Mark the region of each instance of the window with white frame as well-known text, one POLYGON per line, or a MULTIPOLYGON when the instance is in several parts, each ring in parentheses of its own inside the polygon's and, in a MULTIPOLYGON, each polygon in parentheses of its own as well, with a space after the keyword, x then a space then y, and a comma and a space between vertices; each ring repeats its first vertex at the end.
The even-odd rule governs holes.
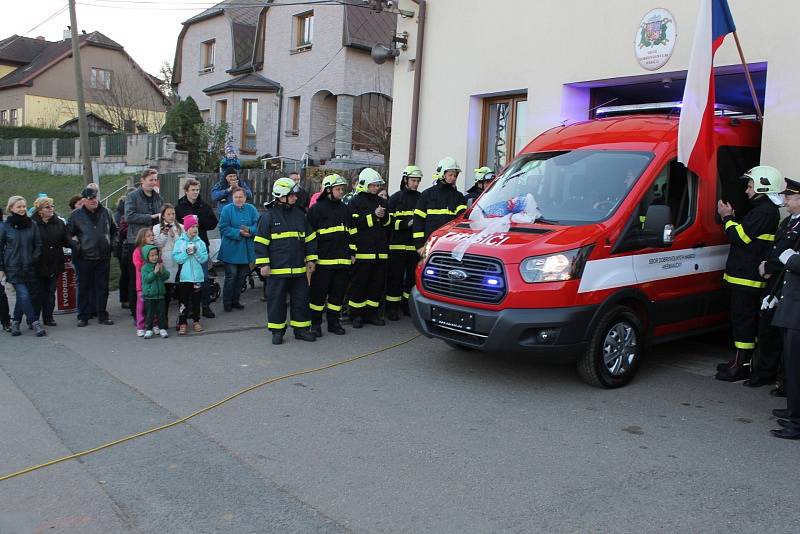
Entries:
POLYGON ((8 120, 8 114, 7 110, 0 110, 0 125, 6 125, 8 120))
POLYGON ((9 125, 14 126, 16 126, 18 122, 18 110, 16 109, 11 109, 9 112, 9 125))
POLYGON ((313 40, 314 16, 313 10, 294 16, 295 26, 295 39, 294 41, 295 49, 303 49, 311 47, 313 40))
POLYGON ((92 89, 105 90, 111 90, 112 78, 112 71, 100 68, 93 67, 91 68, 90 81, 89 85, 92 89))

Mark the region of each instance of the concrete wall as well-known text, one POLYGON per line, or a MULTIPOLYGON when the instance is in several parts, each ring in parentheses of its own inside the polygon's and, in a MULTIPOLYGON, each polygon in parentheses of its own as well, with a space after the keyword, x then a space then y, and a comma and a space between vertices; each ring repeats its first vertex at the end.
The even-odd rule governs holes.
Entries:
POLYGON ((203 93, 203 89, 227 80, 232 77, 224 71, 233 67, 233 51, 231 27, 230 21, 226 15, 221 15, 192 24, 187 30, 183 42, 181 70, 181 82, 178 88, 178 93, 182 99, 191 96, 196 102, 200 110, 212 110, 212 98, 203 93), (199 72, 202 67, 202 43, 215 38, 215 67, 213 72, 203 74, 199 72))
MULTIPOLYGON (((625 0, 610 3, 591 3, 580 0, 506 0, 502 3, 477 0, 429 0, 426 26, 417 161, 428 177, 439 159, 451 154, 468 170, 478 160, 481 113, 476 113, 476 102, 482 97, 515 90, 528 91, 527 138, 531 138, 565 120, 582 120, 588 118, 588 108, 571 105, 563 84, 649 74, 634 57, 634 40, 642 17, 652 8, 668 8, 676 18, 678 35, 672 57, 658 72, 682 71, 688 67, 698 5, 697 0, 666 0, 659 3, 625 0), (464 28, 482 29, 496 21, 487 39, 473 33, 465 39, 464 28)), ((748 62, 768 62, 762 161, 778 167, 788 176, 800 176, 800 152, 794 147, 800 134, 800 88, 797 65, 800 48, 792 37, 800 11, 800 4, 791 0, 772 0, 769 10, 755 2, 730 2, 748 62)), ((395 189, 408 155, 413 77, 409 62, 415 56, 417 19, 399 19, 398 30, 410 32, 409 51, 402 53, 395 65, 392 154, 390 167, 395 189)), ((715 66, 739 64, 734 39, 729 36, 717 54, 715 66)), ((400 0, 399 8, 416 11, 418 6, 409 0, 400 0)))

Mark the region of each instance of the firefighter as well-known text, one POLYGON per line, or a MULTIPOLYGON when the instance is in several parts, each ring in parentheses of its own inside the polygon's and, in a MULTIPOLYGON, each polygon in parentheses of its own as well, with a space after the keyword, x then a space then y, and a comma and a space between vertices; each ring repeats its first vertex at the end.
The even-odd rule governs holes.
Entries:
POLYGON ((419 259, 412 235, 413 220, 414 212, 421 194, 418 190, 423 174, 419 167, 411 165, 404 170, 401 180, 400 189, 390 197, 388 202, 392 232, 389 247, 389 272, 387 285, 386 308, 386 318, 393 321, 398 321, 400 317, 399 308, 408 316, 408 301, 410 297, 410 291, 414 284, 414 272, 419 259))
POLYGON ((365 168, 359 175, 359 193, 354 196, 349 206, 352 216, 352 226, 355 230, 354 237, 356 251, 348 303, 352 320, 352 328, 362 328, 364 323, 382 326, 386 323, 380 316, 380 309, 386 284, 386 275, 388 255, 388 242, 386 228, 389 222, 389 215, 386 201, 377 195, 381 187, 385 182, 375 169, 365 168))
POLYGON ((775 309, 774 305, 781 296, 782 280, 780 275, 785 265, 778 259, 787 250, 796 248, 800 242, 800 183, 787 178, 784 194, 786 207, 789 214, 781 223, 776 233, 775 240, 765 261, 760 263, 759 272, 767 281, 767 285, 762 303, 759 319, 758 344, 758 354, 753 362, 752 377, 743 384, 747 386, 757 387, 778 382, 778 386, 770 392, 776 396, 785 396, 779 371, 782 351, 782 335, 779 328, 772 325, 775 309))
POLYGON ((463 212, 467 207, 465 198, 456 188, 456 181, 461 171, 460 166, 453 157, 447 157, 439 162, 436 172, 437 180, 435 184, 422 193, 414 212, 413 231, 413 238, 419 255, 424 257, 424 245, 431 233, 463 212))
POLYGON ((316 234, 311 229, 303 211, 296 206, 298 187, 290 178, 280 178, 274 183, 272 193, 274 199, 259 220, 255 241, 256 265, 260 266, 260 274, 266 278, 267 308, 267 327, 272 333, 272 344, 280 345, 287 327, 287 292, 291 302, 291 320, 289 324, 293 329, 296 340, 315 341, 316 337, 310 332, 311 322, 309 303, 309 289, 306 272, 314 273, 316 257, 316 234))
POLYGON ((317 236, 317 267, 311 278, 310 301, 312 324, 310 332, 317 337, 322 337, 321 323, 327 300, 327 331, 337 335, 344 335, 347 331, 341 326, 340 316, 345 295, 350 280, 350 268, 355 260, 355 247, 351 235, 351 212, 342 201, 348 181, 336 173, 323 178, 321 193, 317 201, 310 209, 307 216, 311 227, 317 236))
POLYGON ((495 177, 495 173, 488 167, 484 166, 475 170, 474 180, 475 182, 473 186, 466 192, 465 198, 467 202, 470 206, 482 193, 495 177))
POLYGON ((777 169, 767 166, 758 166, 749 170, 741 179, 747 180, 746 193, 752 208, 738 221, 732 206, 723 200, 718 201, 717 211, 721 218, 730 243, 730 249, 723 278, 731 292, 731 318, 736 354, 733 360, 717 367, 716 379, 731 382, 749 378, 751 373, 751 360, 756 344, 761 295, 767 284, 758 272, 759 264, 768 254, 774 240, 779 221, 778 206, 781 202, 779 194, 783 188, 783 176, 777 169))

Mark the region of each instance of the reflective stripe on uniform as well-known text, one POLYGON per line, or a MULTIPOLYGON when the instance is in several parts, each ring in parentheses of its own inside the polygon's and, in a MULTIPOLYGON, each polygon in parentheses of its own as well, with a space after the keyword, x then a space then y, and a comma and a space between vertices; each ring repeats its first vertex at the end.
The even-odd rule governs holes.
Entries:
POLYGON ((307 272, 307 268, 305 266, 301 268, 280 268, 271 270, 271 275, 294 274, 303 274, 307 272))
POLYGON ((389 246, 390 251, 416 251, 416 248, 412 245, 393 244, 389 246))
POLYGON ((339 265, 349 265, 353 262, 349 259, 320 259, 317 263, 322 266, 339 265))
POLYGON ((357 245, 352 243, 351 243, 348 245, 350 250, 355 251, 357 251, 357 245))
POLYGON ((415 239, 419 239, 424 238, 424 232, 414 232, 412 237, 415 239))
POLYGON ((414 215, 417 216, 424 218, 428 217, 426 212, 419 209, 415 209, 414 211, 414 215))
POLYGON ((367 306, 376 308, 380 307, 380 303, 375 301, 367 300, 365 303, 367 306))
POLYGON ((270 259, 268 258, 257 258, 255 261, 255 265, 269 265, 270 263, 270 259))
POLYGON ((741 224, 731 220, 730 220, 725 223, 725 231, 733 227, 734 227, 741 241, 746 244, 750 244, 752 240, 745 232, 741 224))
POLYGON ((400 296, 391 296, 387 295, 385 299, 389 302, 400 302, 402 301, 402 297, 400 296))
POLYGON ((406 292, 403 292, 403 298, 408 299, 410 299, 410 293, 406 292))
POLYGON ((312 232, 312 233, 306 236, 305 238, 305 242, 308 243, 314 240, 317 236, 316 232, 312 232))
POLYGON ((755 349, 757 345, 753 342, 745 342, 735 341, 734 344, 736 349, 755 349))
POLYGON ((324 235, 339 232, 344 232, 349 230, 343 225, 334 226, 325 228, 321 228, 317 230, 317 234, 324 235))
POLYGON ((290 231, 286 232, 276 233, 271 236, 273 240, 277 239, 288 238, 305 238, 305 232, 290 231))
POLYGON ((316 305, 312 303, 310 303, 309 306, 310 309, 314 311, 320 312, 324 310, 326 306, 322 305, 316 305))
POLYGON ((775 240, 775 235, 771 234, 763 234, 756 237, 757 240, 760 240, 774 242, 775 240))
POLYGON ((311 327, 311 321, 296 321, 292 320, 290 321, 290 325, 294 328, 304 328, 311 327))
POLYGON ((338 305, 333 305, 335 304, 328 303, 327 306, 329 310, 336 311, 340 311, 342 310, 342 306, 338 305))
POLYGON ((281 330, 286 328, 286 322, 280 323, 271 323, 267 322, 267 328, 271 330, 281 330))
POLYGON ((318 255, 314 254, 312 255, 308 255, 305 257, 305 261, 308 262, 318 261, 318 255))
POLYGON ((355 302, 351 300, 348 300, 348 305, 353 308, 363 308, 366 306, 366 302, 355 302))
POLYGON ((766 282, 755 281, 747 279, 735 277, 728 275, 726 272, 723 276, 723 279, 729 283, 749 287, 758 288, 762 288, 766 287, 766 282))
POLYGON ((257 236, 254 237, 254 242, 257 243, 263 244, 268 246, 270 244, 270 240, 263 237, 257 235, 257 236))

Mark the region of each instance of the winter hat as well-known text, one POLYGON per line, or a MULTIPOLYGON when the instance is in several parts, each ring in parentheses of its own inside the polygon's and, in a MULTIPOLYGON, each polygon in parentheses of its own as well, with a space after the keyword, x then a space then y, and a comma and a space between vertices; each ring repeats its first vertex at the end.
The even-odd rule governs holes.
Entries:
POLYGON ((188 214, 183 218, 183 222, 184 230, 188 231, 191 227, 196 226, 199 224, 197 216, 192 214, 188 214))

